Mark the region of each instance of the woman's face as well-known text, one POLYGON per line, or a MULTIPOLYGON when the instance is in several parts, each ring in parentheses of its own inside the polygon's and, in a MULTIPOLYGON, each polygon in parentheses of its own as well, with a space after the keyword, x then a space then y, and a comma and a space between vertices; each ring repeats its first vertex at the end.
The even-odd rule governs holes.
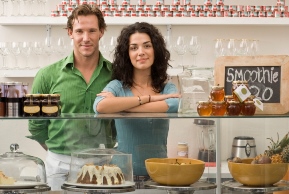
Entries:
POLYGON ((132 34, 129 39, 129 55, 131 62, 135 69, 143 70, 150 69, 154 61, 154 49, 150 38, 148 34, 136 32, 137 33, 132 34))

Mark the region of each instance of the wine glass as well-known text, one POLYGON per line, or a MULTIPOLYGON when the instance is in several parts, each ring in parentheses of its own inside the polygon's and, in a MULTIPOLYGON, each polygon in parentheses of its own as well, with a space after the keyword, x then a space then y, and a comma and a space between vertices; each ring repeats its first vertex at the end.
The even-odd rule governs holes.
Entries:
POLYGON ((196 66, 196 56, 199 52, 201 48, 200 40, 199 40, 198 36, 191 36, 189 44, 189 49, 188 49, 192 56, 192 61, 191 65, 188 65, 187 68, 190 68, 196 66))
POLYGON ((62 58, 65 53, 67 49, 65 43, 64 39, 63 37, 59 37, 57 41, 56 47, 55 50, 62 58))
POLYGON ((247 39, 241 39, 241 41, 239 45, 238 53, 239 55, 243 55, 243 56, 248 54, 248 46, 247 39))
POLYGON ((12 42, 10 48, 11 53, 15 56, 15 69, 19 69, 18 58, 21 52, 20 49, 19 42, 12 42))
POLYGON ((22 43, 22 44, 20 48, 21 50, 21 54, 22 52, 25 56, 25 65, 24 69, 29 69, 33 68, 29 65, 29 56, 31 55, 32 51, 32 43, 30 42, 25 41, 23 42, 22 43))
POLYGON ((229 39, 229 41, 227 47, 227 55, 231 56, 235 56, 236 54, 235 39, 229 39))
POLYGON ((102 54, 102 55, 106 57, 106 55, 108 51, 108 47, 105 43, 105 37, 104 36, 100 38, 102 39, 99 40, 99 48, 102 54))
POLYGON ((0 53, 2 56, 2 69, 8 69, 8 67, 6 63, 6 58, 10 53, 8 46, 8 42, 0 42, 0 53))
POLYGON ((183 61, 183 57, 185 54, 187 49, 187 45, 185 43, 185 37, 183 36, 178 36, 174 38, 173 48, 176 53, 178 54, 179 58, 179 65, 177 66, 184 68, 183 61))
POLYGON ((33 13, 31 13, 32 2, 33 4, 32 0, 23 0, 24 10, 23 8, 24 12, 24 16, 29 16, 33 13))
POLYGON ((47 62, 48 64, 50 63, 51 55, 53 54, 54 50, 52 43, 52 38, 50 37, 46 37, 44 43, 43 49, 43 53, 46 54, 47 58, 47 62))
POLYGON ((224 56, 223 40, 224 39, 216 39, 215 44, 215 53, 216 57, 223 56, 224 56))
POLYGON ((258 54, 259 51, 258 40, 254 39, 251 41, 250 50, 250 55, 254 56, 258 54))
POLYGON ((41 68, 40 61, 40 57, 43 53, 43 46, 42 42, 36 41, 33 43, 33 48, 32 46, 33 51, 37 56, 37 63, 36 68, 41 68))
POLYGON ((7 15, 8 5, 8 0, 1 0, 2 6, 1 13, 0 11, 0 16, 7 16, 8 14, 7 15))
POLYGON ((15 16, 20 16, 20 0, 11 0, 12 6, 12 14, 10 15, 15 16))
POLYGON ((113 36, 110 38, 109 46, 108 44, 109 56, 110 54, 110 57, 113 52, 116 46, 117 42, 117 37, 113 36))

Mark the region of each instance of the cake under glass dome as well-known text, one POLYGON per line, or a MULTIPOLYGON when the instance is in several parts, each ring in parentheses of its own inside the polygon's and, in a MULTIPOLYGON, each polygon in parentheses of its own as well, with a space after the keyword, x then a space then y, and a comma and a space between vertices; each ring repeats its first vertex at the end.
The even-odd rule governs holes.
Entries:
MULTIPOLYGON (((104 166, 112 166, 120 168, 124 177, 125 182, 120 184, 112 184, 113 187, 124 186, 134 186, 133 180, 132 159, 132 155, 120 152, 114 149, 96 148, 90 148, 92 149, 87 149, 77 152, 73 152, 71 155, 71 161, 70 170, 66 184, 70 184, 79 186, 79 184, 85 186, 96 186, 94 187, 103 186, 107 186, 101 182, 101 184, 99 179, 98 183, 92 184, 90 183, 84 184, 77 182, 79 177, 83 171, 83 167, 89 165, 94 166, 98 166, 100 169, 104 166)), ((92 172, 90 175, 92 180, 92 172)))

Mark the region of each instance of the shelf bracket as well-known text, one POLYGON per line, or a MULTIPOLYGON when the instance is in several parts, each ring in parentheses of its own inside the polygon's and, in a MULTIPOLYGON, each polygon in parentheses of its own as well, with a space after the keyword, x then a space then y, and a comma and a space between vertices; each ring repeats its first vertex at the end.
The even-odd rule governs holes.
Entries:
MULTIPOLYGON (((47 38, 49 45, 51 42, 51 25, 46 25, 46 40, 47 38)), ((51 46, 50 44, 49 46, 51 46)))
POLYGON ((171 37, 172 25, 170 24, 166 26, 167 28, 166 32, 168 33, 166 35, 169 37, 171 37))

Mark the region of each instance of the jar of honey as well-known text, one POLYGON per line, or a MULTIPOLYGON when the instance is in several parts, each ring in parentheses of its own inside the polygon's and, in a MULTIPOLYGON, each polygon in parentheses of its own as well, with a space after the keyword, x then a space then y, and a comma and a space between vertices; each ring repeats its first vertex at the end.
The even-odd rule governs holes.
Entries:
POLYGON ((212 101, 212 114, 210 115, 217 116, 221 116, 225 115, 226 111, 226 106, 225 101, 212 101))
POLYGON ((256 105, 255 107, 254 101, 244 101, 242 104, 241 111, 242 115, 246 116, 250 116, 254 115, 256 110, 256 105))
POLYGON ((227 108, 226 114, 230 116, 236 116, 240 114, 241 112, 241 107, 240 102, 236 101, 232 101, 234 100, 226 102, 228 103, 227 108))
POLYGON ((60 111, 61 107, 60 102, 60 95, 58 94, 43 94, 42 97, 43 98, 42 102, 42 106, 41 110, 42 112, 42 116, 49 117, 56 117, 60 115, 60 111))
POLYGON ((39 117, 41 112, 41 106, 39 98, 40 98, 40 94, 26 94, 25 97, 25 99, 23 107, 23 116, 26 117, 39 117))
POLYGON ((210 96, 213 102, 214 101, 223 101, 224 99, 225 94, 224 89, 224 87, 222 86, 213 86, 211 89, 210 96))
POLYGON ((212 112, 212 107, 210 102, 208 101, 199 101, 198 104, 197 109, 197 113, 198 111, 199 116, 210 116, 212 112))
POLYGON ((232 94, 234 98, 234 100, 239 101, 239 99, 234 92, 234 90, 238 88, 240 85, 245 85, 249 90, 248 81, 243 81, 237 80, 239 81, 233 81, 232 84, 232 94))

